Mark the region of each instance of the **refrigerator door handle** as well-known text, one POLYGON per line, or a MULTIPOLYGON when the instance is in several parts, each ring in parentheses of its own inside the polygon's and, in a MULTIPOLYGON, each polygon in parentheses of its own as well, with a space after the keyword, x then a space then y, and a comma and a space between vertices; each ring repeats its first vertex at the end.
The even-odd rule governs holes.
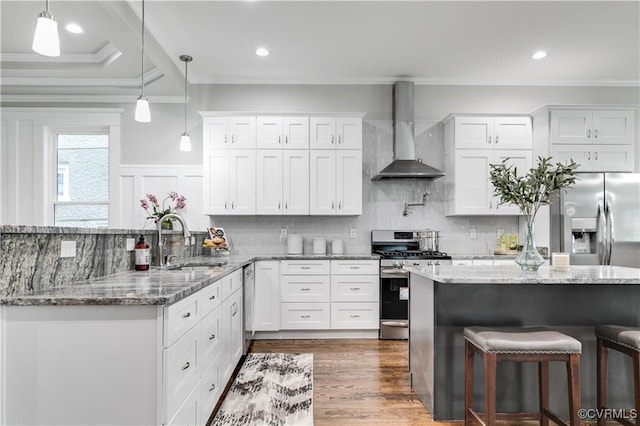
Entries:
POLYGON ((606 252, 607 245, 606 244, 607 236, 606 234, 607 230, 607 226, 604 208, 603 203, 599 201, 597 211, 596 238, 596 253, 599 266, 605 264, 606 252))
POLYGON ((613 218, 611 203, 607 201, 604 209, 606 226, 605 239, 606 248, 605 263, 606 265, 610 265, 612 252, 613 242, 614 223, 613 218))

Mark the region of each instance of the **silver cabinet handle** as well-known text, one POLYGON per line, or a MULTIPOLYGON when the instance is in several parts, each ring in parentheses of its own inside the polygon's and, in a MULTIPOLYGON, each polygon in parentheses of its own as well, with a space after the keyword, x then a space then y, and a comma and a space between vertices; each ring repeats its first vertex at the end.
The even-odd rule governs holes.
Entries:
POLYGON ((350 269, 355 270, 360 269, 360 267, 358 266, 350 266, 350 269))
POLYGON ((585 153, 587 154, 587 160, 591 160, 591 153, 589 152, 585 153))
POLYGON ((309 291, 312 289, 308 288, 301 288, 301 291, 309 291))
POLYGON ((281 204, 279 201, 278 206, 278 210, 282 209, 281 208, 281 204))
POLYGON ((289 202, 285 201, 285 210, 288 210, 288 203, 289 202))
POLYGON ((339 201, 338 204, 338 208, 340 211, 341 207, 341 201, 339 201))
POLYGON ((332 205, 331 209, 334 210, 335 206, 335 204, 336 203, 332 202, 332 205))
POLYGON ((225 201, 224 208, 227 209, 228 209, 228 205, 227 201, 225 201))
POLYGON ((215 337, 215 334, 212 334, 209 338, 209 340, 211 340, 215 339, 216 335, 215 337))
POLYGON ((490 199, 489 204, 489 208, 492 209, 492 202, 490 199))
POLYGON ((490 134, 488 137, 488 143, 491 144, 491 142, 492 138, 490 134))
POLYGON ((231 209, 235 209, 235 204, 233 200, 231 203, 231 209))
POLYGON ((350 315, 351 318, 358 318, 361 316, 359 315, 350 315))
POLYGON ((231 143, 235 143, 235 136, 236 135, 232 134, 231 139, 231 143))
POLYGON ((332 135, 331 138, 331 143, 334 144, 334 135, 332 135))
POLYGON ((361 289, 358 287, 351 287, 350 290, 355 291, 357 291, 361 289))
POLYGON ((214 300, 216 296, 214 295, 213 295, 209 297, 209 300, 214 300))
POLYGON ((312 268, 309 266, 302 266, 299 268, 306 270, 308 270, 312 268))
POLYGON ((594 132, 594 138, 596 138, 597 140, 598 136, 598 129, 595 129, 594 132))
POLYGON ((183 317, 183 318, 187 318, 191 316, 191 314, 192 313, 188 312, 184 314, 183 317))
POLYGON ((228 137, 226 133, 224 136, 224 142, 225 144, 228 143, 228 137))
POLYGON ((308 315, 302 315, 299 317, 304 318, 309 318, 312 316, 308 315))
POLYGON ((188 369, 190 367, 190 363, 189 362, 185 362, 187 363, 180 369, 184 370, 188 369))
POLYGON ((495 144, 498 144, 499 138, 497 134, 495 137, 495 144))
POLYGON ((588 129, 587 132, 587 138, 591 138, 591 129, 588 129))
POLYGON ((281 136, 279 136, 278 139, 278 144, 281 144, 281 136))
POLYGON ((210 392, 214 390, 216 386, 214 385, 216 384, 212 384, 209 389, 208 391, 210 392))
POLYGON ((598 152, 594 152, 594 160, 598 160, 598 152))
POLYGON ((288 136, 285 136, 285 144, 288 144, 288 136))
POLYGON ((342 143, 341 136, 342 135, 338 135, 338 144, 341 144, 342 143))

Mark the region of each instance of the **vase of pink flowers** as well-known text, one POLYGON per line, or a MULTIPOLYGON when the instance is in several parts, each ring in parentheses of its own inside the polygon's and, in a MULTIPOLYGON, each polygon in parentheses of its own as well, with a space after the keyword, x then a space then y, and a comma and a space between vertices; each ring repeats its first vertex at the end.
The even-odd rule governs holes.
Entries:
MULTIPOLYGON (((186 197, 183 196, 174 191, 172 191, 160 203, 155 195, 148 193, 145 197, 140 200, 141 206, 147 214, 147 219, 153 219, 155 224, 164 216, 171 213, 175 213, 186 206, 186 197)), ((163 229, 173 229, 173 224, 171 220, 167 220, 162 223, 163 229)))

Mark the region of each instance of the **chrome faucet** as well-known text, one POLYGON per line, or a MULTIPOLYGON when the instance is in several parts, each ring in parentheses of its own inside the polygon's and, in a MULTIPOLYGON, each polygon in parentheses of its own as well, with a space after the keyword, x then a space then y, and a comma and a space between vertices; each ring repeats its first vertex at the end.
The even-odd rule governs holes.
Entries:
POLYGON ((185 220, 181 216, 177 214, 172 213, 164 216, 159 219, 157 223, 158 234, 157 257, 156 261, 156 265, 161 266, 165 265, 163 250, 162 225, 165 220, 175 219, 179 221, 182 227, 183 233, 185 239, 192 237, 188 229, 185 220))

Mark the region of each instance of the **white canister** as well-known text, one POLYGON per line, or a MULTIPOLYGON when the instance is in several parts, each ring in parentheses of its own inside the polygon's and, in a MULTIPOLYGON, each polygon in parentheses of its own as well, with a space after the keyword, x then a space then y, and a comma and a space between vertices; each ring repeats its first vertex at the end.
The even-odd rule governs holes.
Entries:
POLYGON ((287 254, 303 254, 303 239, 301 235, 297 234, 290 234, 287 239, 287 254))
POLYGON ((326 239, 322 237, 314 237, 312 241, 312 248, 313 254, 326 254, 326 239))
POLYGON ((341 240, 333 240, 331 244, 331 250, 332 254, 344 254, 344 248, 343 241, 341 240))

